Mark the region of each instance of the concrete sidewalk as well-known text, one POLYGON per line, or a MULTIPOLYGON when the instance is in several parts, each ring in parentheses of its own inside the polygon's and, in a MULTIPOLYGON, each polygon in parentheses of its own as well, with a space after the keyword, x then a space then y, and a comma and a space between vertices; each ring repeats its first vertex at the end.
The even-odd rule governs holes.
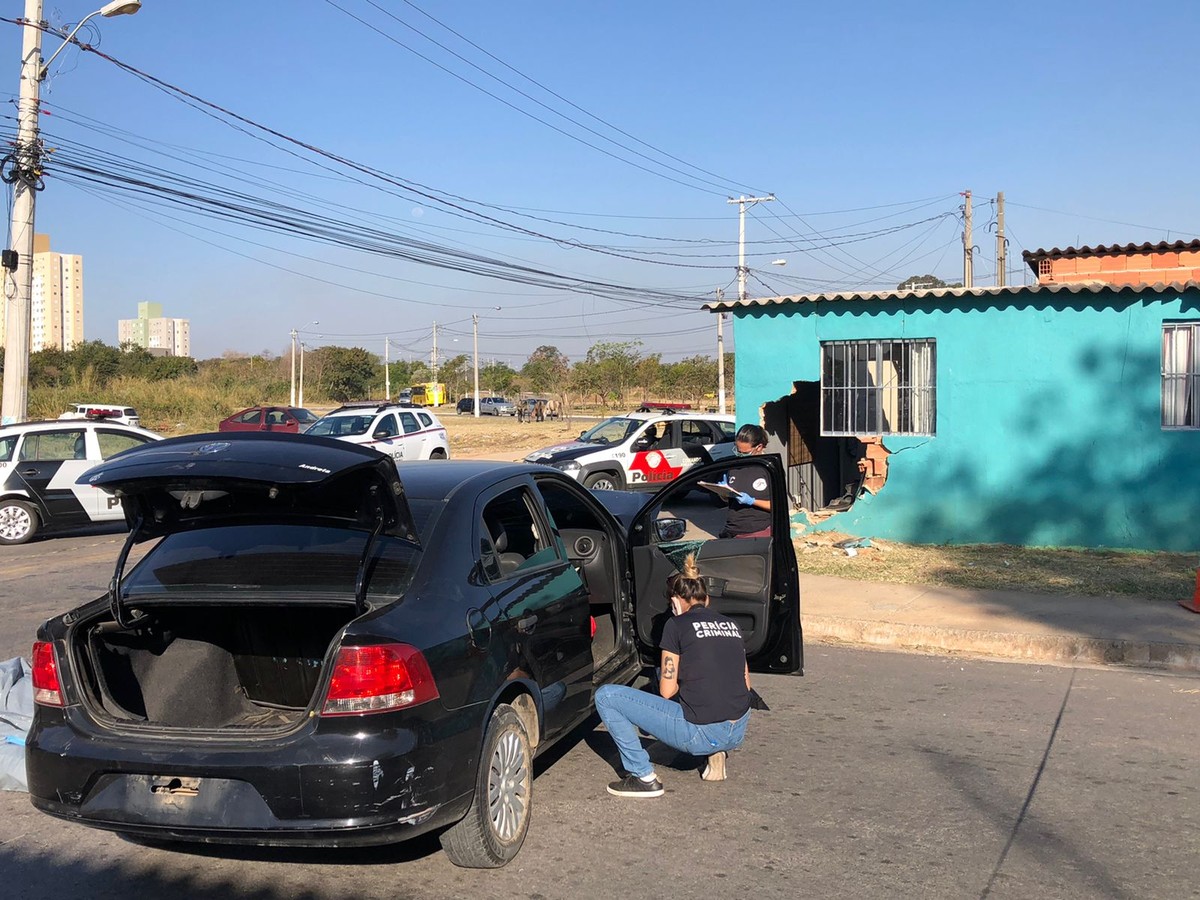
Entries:
POLYGON ((1099 664, 1150 668, 1200 674, 1200 616, 1170 602, 1141 600, 1133 598, 1050 595, 1002 590, 974 590, 858 581, 827 576, 801 575, 801 616, 806 642, 839 643, 922 652, 952 653, 1063 664, 1099 664))

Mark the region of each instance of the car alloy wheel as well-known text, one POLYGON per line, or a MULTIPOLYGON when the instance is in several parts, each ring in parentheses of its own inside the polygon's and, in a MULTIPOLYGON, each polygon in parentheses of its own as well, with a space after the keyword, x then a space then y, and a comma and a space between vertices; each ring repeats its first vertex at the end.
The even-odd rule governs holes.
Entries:
POLYGON ((486 729, 473 801, 464 818, 441 834, 440 842, 450 861, 458 866, 474 868, 499 868, 512 860, 520 849, 527 833, 531 816, 532 784, 532 749, 524 721, 512 706, 503 703, 496 707, 486 729))
POLYGON ((488 807, 492 828, 498 838, 506 842, 512 841, 521 830, 528 813, 530 767, 521 741, 517 733, 509 731, 503 735, 494 750, 489 768, 488 807))
POLYGON ((38 524, 37 516, 30 505, 18 500, 9 500, 0 504, 0 544, 12 545, 25 543, 33 537, 37 530, 38 524))

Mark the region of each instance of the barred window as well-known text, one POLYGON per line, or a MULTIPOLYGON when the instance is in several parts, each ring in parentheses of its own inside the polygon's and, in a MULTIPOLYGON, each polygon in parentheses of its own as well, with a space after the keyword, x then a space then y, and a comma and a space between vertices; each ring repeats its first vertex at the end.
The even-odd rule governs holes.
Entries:
POLYGON ((936 433, 936 342, 931 339, 918 340, 822 341, 821 412, 821 434, 825 436, 872 436, 892 434, 932 435, 936 433))
POLYGON ((1200 405, 1196 402, 1200 388, 1200 351, 1197 346, 1200 339, 1200 322, 1184 322, 1180 323, 1164 323, 1162 346, 1162 406, 1161 421, 1163 429, 1200 429, 1200 405))

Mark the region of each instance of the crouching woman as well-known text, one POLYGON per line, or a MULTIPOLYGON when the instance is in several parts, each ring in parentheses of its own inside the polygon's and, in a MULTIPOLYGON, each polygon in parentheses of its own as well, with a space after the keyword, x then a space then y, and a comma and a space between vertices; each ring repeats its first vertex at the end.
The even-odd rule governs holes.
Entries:
POLYGON ((708 608, 709 596, 692 555, 687 556, 682 571, 668 579, 667 588, 674 617, 667 621, 662 634, 659 697, 627 686, 603 685, 596 693, 596 707, 618 749, 627 776, 607 786, 610 794, 628 797, 658 797, 665 792, 639 739, 638 728, 677 750, 708 758, 701 777, 708 781, 724 781, 727 753, 743 744, 750 713, 749 675, 742 636, 734 621, 708 608))

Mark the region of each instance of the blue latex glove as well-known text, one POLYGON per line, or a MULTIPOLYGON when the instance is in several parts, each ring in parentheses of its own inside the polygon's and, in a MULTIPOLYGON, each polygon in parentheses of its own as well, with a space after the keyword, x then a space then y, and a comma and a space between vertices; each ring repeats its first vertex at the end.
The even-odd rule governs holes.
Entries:
POLYGON ((717 483, 718 484, 724 486, 728 486, 728 475, 725 473, 717 483))
POLYGON ((740 493, 736 498, 737 502, 742 505, 750 506, 755 503, 755 498, 747 493, 740 493))

